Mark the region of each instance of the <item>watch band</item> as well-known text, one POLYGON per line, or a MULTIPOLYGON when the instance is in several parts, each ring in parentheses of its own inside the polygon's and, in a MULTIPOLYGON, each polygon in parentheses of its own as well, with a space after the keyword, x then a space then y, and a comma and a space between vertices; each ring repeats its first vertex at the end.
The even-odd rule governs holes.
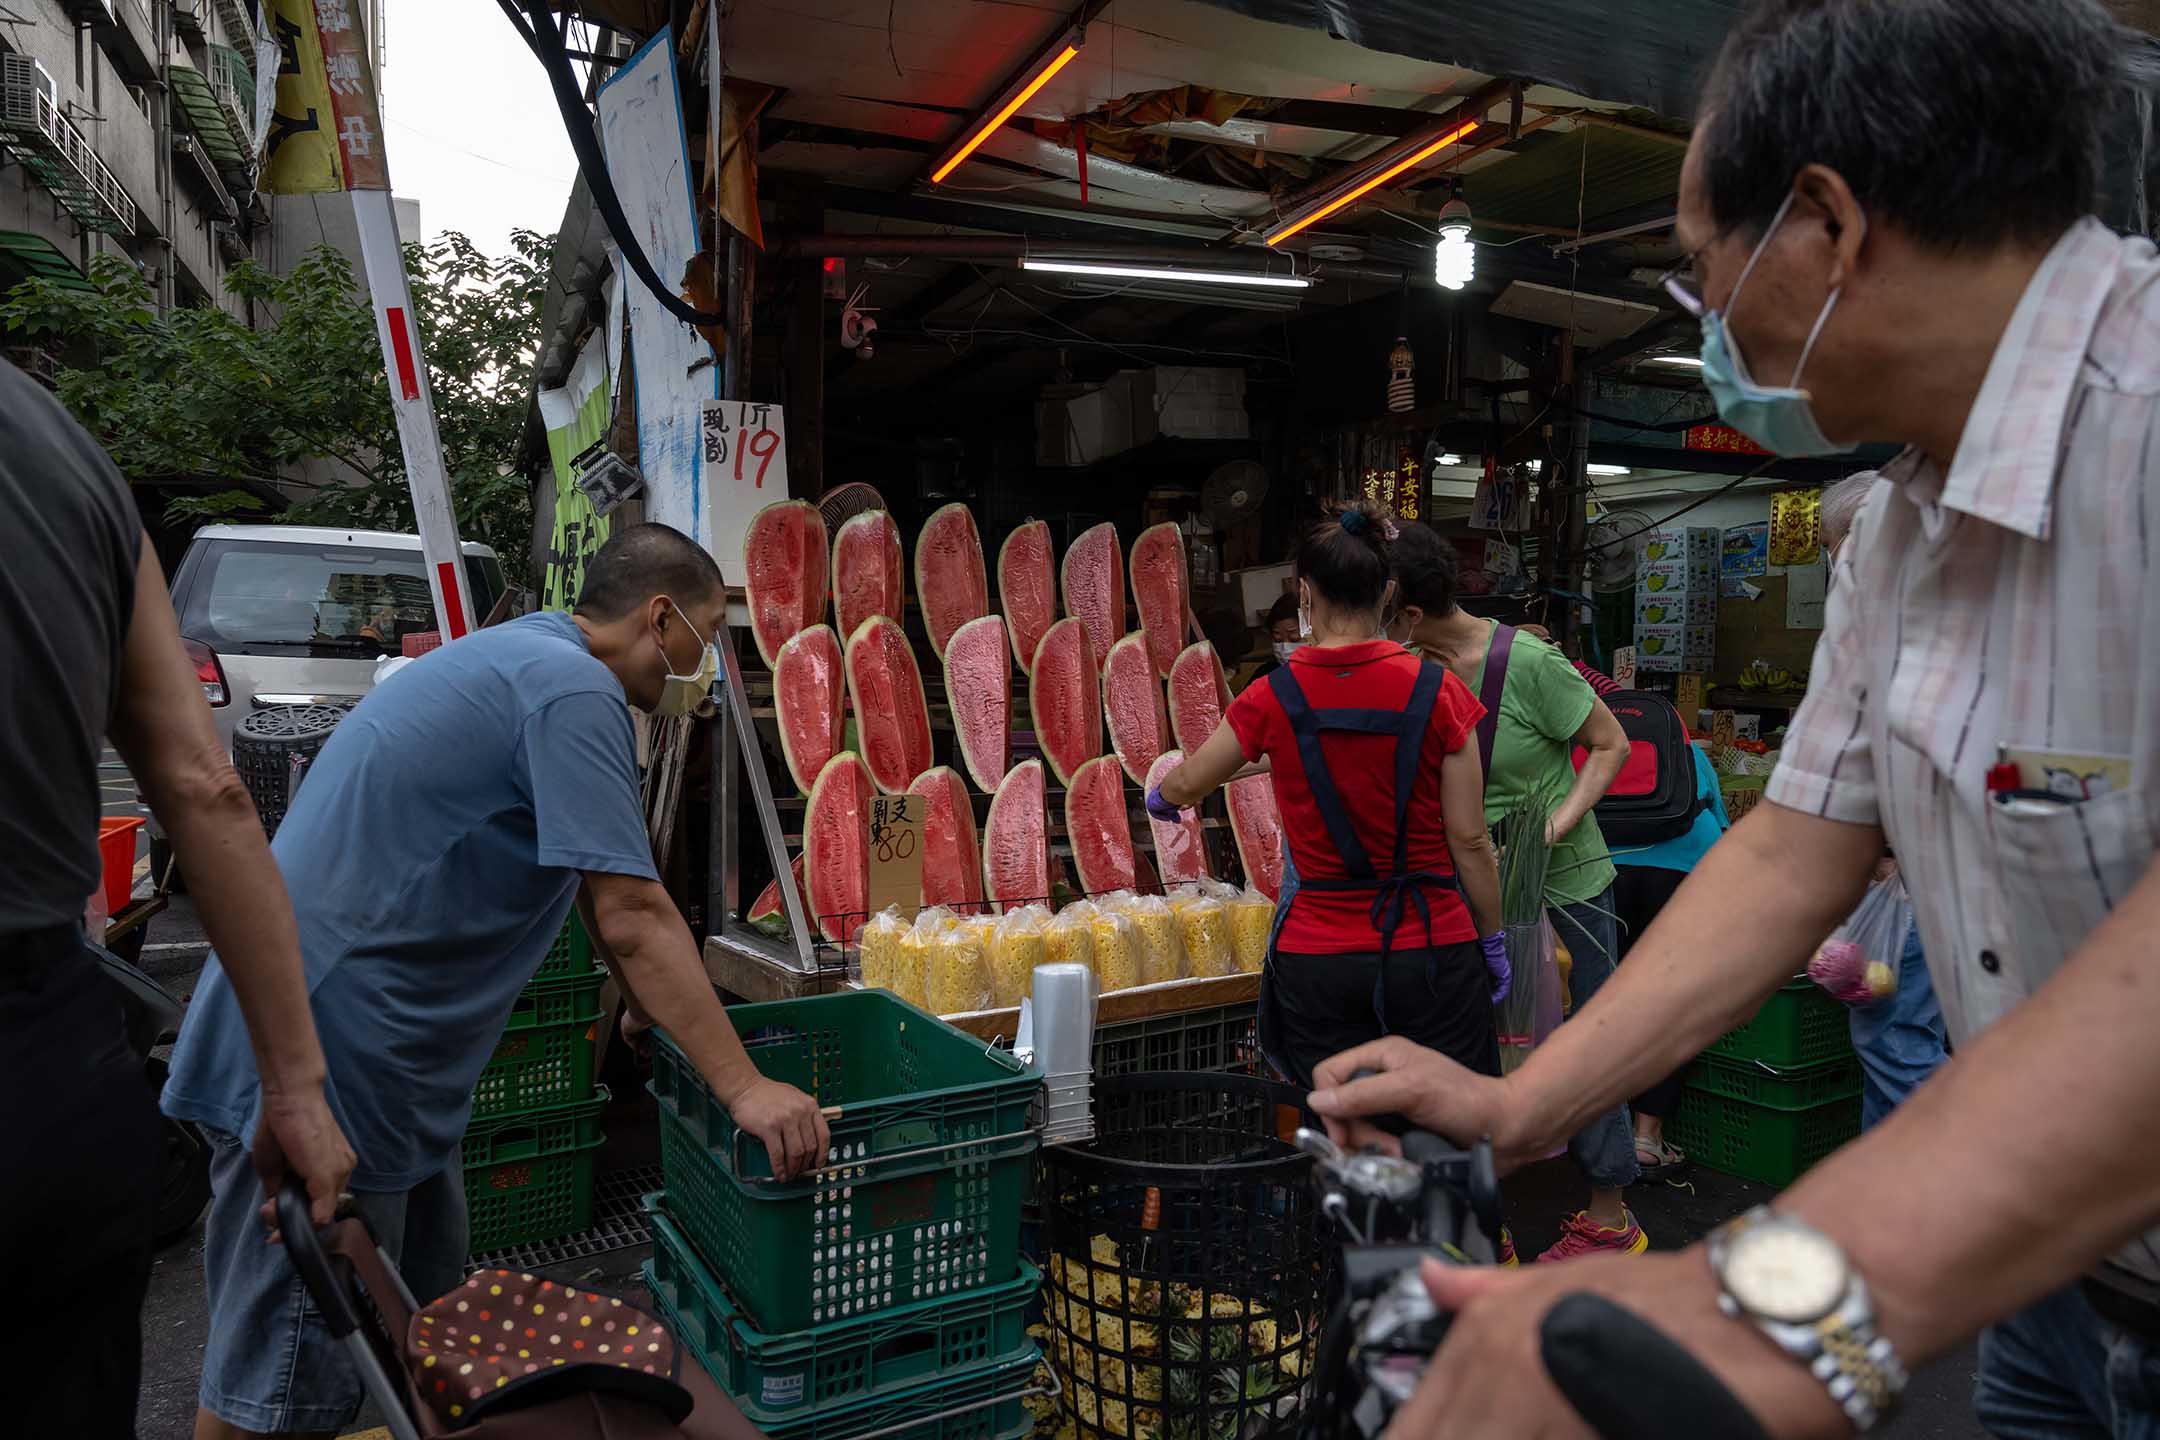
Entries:
POLYGON ((1887 1339, 1877 1334, 1862 1295, 1859 1307, 1849 1304, 1815 1326, 1816 1352, 1808 1362, 1810 1370, 1840 1405, 1859 1432, 1867 1432, 1881 1419, 1906 1383, 1906 1374, 1887 1339), (1857 1316, 1847 1313, 1857 1308, 1861 1313, 1857 1316))

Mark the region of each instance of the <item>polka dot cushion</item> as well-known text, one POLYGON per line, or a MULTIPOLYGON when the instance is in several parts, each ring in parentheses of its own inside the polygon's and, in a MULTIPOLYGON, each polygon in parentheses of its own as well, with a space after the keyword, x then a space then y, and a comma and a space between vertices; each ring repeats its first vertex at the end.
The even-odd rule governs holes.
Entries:
POLYGON ((661 1322, 617 1298, 508 1270, 482 1271, 414 1316, 407 1336, 406 1353, 420 1397, 442 1418, 454 1426, 469 1422, 475 1410, 496 1393, 561 1366, 602 1366, 663 1378, 674 1375, 677 1347, 661 1322))

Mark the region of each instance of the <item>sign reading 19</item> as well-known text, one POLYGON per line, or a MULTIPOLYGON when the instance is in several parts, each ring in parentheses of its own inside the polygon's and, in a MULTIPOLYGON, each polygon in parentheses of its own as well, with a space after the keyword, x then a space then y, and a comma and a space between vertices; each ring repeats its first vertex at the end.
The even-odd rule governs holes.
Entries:
POLYGON ((711 404, 703 408, 701 431, 703 459, 708 466, 728 464, 732 452, 733 479, 739 484, 744 478, 746 455, 757 462, 753 488, 761 490, 774 457, 779 454, 785 442, 781 423, 772 413, 778 406, 743 401, 737 405, 711 404), (732 407, 736 412, 732 423, 728 412, 732 407))

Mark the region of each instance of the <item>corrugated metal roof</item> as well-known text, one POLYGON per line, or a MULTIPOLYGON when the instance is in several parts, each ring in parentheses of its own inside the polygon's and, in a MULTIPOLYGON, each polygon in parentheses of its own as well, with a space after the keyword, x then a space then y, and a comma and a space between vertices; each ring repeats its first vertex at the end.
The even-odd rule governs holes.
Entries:
POLYGON ((1570 133, 1541 132, 1524 138, 1521 150, 1504 163, 1480 172, 1465 182, 1464 195, 1479 220, 1574 229, 1580 217, 1586 221, 1676 195, 1684 152, 1680 145, 1599 126, 1579 126, 1570 133))

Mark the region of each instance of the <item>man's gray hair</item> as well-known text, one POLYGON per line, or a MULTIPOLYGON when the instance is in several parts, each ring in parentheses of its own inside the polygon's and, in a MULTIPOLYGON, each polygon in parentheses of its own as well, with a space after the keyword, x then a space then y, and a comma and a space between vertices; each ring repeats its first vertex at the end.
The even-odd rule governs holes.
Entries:
POLYGON ((1879 472, 1870 470, 1856 473, 1824 490, 1819 505, 1819 526, 1821 543, 1826 552, 1833 551, 1848 537, 1860 511, 1880 477, 1879 472))

